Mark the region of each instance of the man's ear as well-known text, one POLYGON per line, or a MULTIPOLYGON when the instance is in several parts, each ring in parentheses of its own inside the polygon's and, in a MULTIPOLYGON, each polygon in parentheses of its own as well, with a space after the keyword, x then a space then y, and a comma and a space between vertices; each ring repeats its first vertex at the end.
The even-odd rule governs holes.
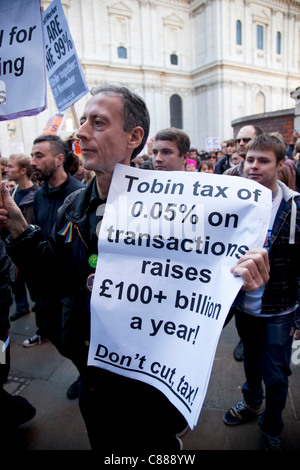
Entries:
POLYGON ((185 165, 186 164, 189 157, 189 153, 185 153, 187 154, 183 154, 182 159, 182 163, 185 165))
POLYGON ((138 126, 136 126, 130 131, 127 142, 128 148, 137 148, 141 143, 144 136, 144 131, 142 127, 138 126))
POLYGON ((278 162, 277 169, 279 171, 283 168, 285 161, 283 160, 281 160, 278 162))
POLYGON ((64 163, 64 154, 60 153, 61 154, 56 155, 56 160, 58 164, 58 166, 62 166, 64 163))

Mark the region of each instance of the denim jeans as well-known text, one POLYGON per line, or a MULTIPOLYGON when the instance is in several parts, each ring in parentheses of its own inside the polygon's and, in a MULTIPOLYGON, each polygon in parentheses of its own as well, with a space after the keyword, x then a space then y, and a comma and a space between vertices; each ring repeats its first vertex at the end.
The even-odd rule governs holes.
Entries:
POLYGON ((291 329, 294 314, 282 315, 268 318, 256 317, 236 310, 236 323, 237 329, 244 346, 244 367, 246 380, 242 389, 245 401, 248 405, 256 407, 261 405, 264 399, 263 382, 265 390, 265 409, 259 420, 259 424, 263 431, 267 432, 273 436, 280 434, 284 426, 282 418, 282 413, 285 407, 288 390, 288 378, 291 374, 290 365, 291 349, 293 337, 289 335, 291 329))

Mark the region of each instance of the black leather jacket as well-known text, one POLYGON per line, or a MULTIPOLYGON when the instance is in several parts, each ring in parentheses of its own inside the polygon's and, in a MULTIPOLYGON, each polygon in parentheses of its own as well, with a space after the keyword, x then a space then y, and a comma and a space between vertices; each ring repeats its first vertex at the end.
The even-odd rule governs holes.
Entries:
POLYGON ((96 215, 98 207, 106 202, 99 199, 94 178, 87 187, 74 192, 68 196, 58 212, 57 219, 50 238, 44 242, 42 232, 39 227, 29 226, 21 236, 14 240, 9 236, 7 248, 9 254, 17 266, 22 267, 26 276, 26 280, 34 291, 35 295, 51 293, 62 302, 62 313, 53 312, 46 320, 51 332, 50 338, 61 353, 72 360, 79 369, 86 365, 90 335, 90 299, 91 293, 87 286, 87 278, 96 271, 89 263, 89 256, 98 254, 98 238, 96 229, 101 217, 96 215))

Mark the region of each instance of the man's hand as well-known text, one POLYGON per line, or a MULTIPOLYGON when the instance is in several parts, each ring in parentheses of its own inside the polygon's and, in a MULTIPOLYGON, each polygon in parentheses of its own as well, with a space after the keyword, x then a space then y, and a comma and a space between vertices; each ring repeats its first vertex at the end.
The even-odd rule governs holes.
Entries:
POLYGON ((270 269, 268 255, 267 251, 262 248, 257 249, 251 249, 242 257, 238 261, 235 267, 234 266, 231 270, 234 276, 242 277, 243 281, 244 281, 242 289, 247 292, 251 292, 255 290, 265 284, 269 279, 269 273, 270 269))
POLYGON ((294 336, 294 340, 300 340, 300 330, 295 328, 296 327, 292 327, 290 332, 290 336, 294 336))
POLYGON ((14 239, 18 236, 27 228, 28 224, 26 220, 23 216, 21 211, 12 198, 7 188, 6 189, 5 181, 1 181, 1 189, 0 212, 0 229, 5 228, 9 231, 14 239))
POLYGON ((296 130, 295 130, 292 136, 290 144, 293 145, 295 145, 297 141, 300 136, 299 132, 296 130))

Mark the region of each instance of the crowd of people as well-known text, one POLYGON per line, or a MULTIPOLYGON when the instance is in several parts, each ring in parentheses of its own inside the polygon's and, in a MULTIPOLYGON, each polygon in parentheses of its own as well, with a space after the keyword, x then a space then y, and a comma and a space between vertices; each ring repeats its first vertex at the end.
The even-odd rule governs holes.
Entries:
MULTIPOLYGON (((263 130, 256 126, 249 125, 242 128, 236 138, 231 138, 222 142, 219 149, 207 151, 191 147, 188 153, 188 158, 185 167, 186 171, 211 173, 220 174, 235 174, 239 164, 245 159, 245 148, 251 137, 263 133, 263 130), (248 135, 243 137, 243 131, 248 135)), ((295 130, 288 144, 284 140, 280 133, 274 132, 277 137, 282 139, 287 148, 286 149, 285 164, 278 174, 279 179, 287 185, 291 189, 300 191, 300 136, 299 132, 295 130)), ((150 151, 149 154, 144 154, 136 157, 132 163, 136 167, 144 169, 154 169, 152 155, 150 151)), ((239 176, 243 173, 238 172, 239 176)))
MULTIPOLYGON (((189 136, 181 130, 173 128, 159 130, 148 148, 148 154, 141 154, 148 139, 150 120, 147 106, 141 98, 126 88, 111 85, 94 89, 81 117, 79 131, 64 142, 59 136, 43 135, 34 140, 30 156, 15 154, 1 160, 2 175, 0 213, 1 270, 0 339, 6 344, 9 333, 9 311, 12 303, 11 290, 15 297, 16 311, 11 314, 10 322, 30 313, 28 293, 33 301, 37 328, 36 334, 22 343, 25 348, 42 345, 45 340, 51 340, 61 354, 72 360, 78 371, 78 379, 67 391, 69 398, 79 397, 79 405, 87 430, 92 450, 107 449, 157 451, 175 451, 183 447, 179 437, 189 429, 184 418, 161 392, 142 382, 129 379, 99 368, 86 366, 90 332, 90 290, 86 288, 86 281, 96 269, 88 263, 90 255, 97 252, 96 226, 103 216, 97 210, 106 200, 114 168, 117 163, 158 171, 185 171, 213 173, 249 178, 262 184, 272 191, 272 214, 265 247, 251 250, 239 260, 232 273, 243 278, 243 286, 232 307, 227 320, 234 317, 240 340, 235 357, 245 363, 245 381, 242 400, 227 411, 223 419, 226 425, 240 424, 258 417, 267 449, 279 449, 281 445, 282 417, 287 395, 292 338, 300 339, 300 317, 298 300, 300 208, 299 179, 300 142, 298 133, 294 133, 287 146, 279 133, 266 134, 259 128, 251 125, 242 127, 235 138, 223 142, 221 148, 206 153, 191 147, 189 136), (81 156, 75 156, 73 144, 76 139, 80 140, 81 156), (63 242, 68 236, 70 243, 63 242)), ((9 369, 9 346, 6 347, 6 366, 0 365, 0 410, 12 424, 12 429, 33 417, 36 411, 25 399, 19 403, 3 389, 9 369)))

